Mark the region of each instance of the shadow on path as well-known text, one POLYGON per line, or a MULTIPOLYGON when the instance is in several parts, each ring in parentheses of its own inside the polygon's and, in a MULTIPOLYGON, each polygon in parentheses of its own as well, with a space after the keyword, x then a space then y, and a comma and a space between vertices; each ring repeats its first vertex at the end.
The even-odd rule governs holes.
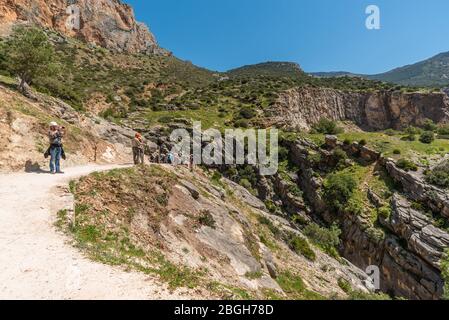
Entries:
POLYGON ((31 160, 27 160, 25 164, 25 172, 28 173, 34 173, 45 174, 49 174, 52 173, 48 170, 43 170, 37 162, 33 163, 31 160))

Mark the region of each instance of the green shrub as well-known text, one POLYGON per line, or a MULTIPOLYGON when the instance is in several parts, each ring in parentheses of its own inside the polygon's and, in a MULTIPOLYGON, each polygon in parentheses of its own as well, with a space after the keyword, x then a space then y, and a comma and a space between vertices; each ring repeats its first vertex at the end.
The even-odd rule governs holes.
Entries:
POLYGON ((397 132, 395 130, 391 129, 387 129, 385 132, 385 134, 389 136, 393 136, 397 134, 397 132))
POLYGON ((351 284, 347 280, 343 278, 339 278, 338 281, 338 285, 345 293, 350 294, 348 293, 352 292, 352 288, 351 284))
POLYGON ((308 157, 308 161, 313 165, 318 165, 322 161, 321 154, 319 153, 309 153, 308 157))
POLYGON ((289 150, 287 148, 280 146, 278 149, 278 154, 279 160, 280 162, 287 161, 289 158, 289 150))
POLYGON ((166 124, 171 123, 174 119, 174 117, 172 116, 162 116, 164 117, 160 117, 158 120, 159 123, 166 124))
POLYGON ((247 119, 239 119, 234 122, 234 125, 238 128, 247 128, 249 127, 249 123, 247 119))
POLYGON ((308 290, 306 285, 302 279, 299 275, 292 274, 289 270, 285 272, 281 272, 278 276, 276 280, 282 290, 282 291, 286 293, 289 299, 298 300, 322 300, 325 298, 320 295, 312 291, 308 290))
POLYGON ((377 301, 386 301, 393 300, 387 294, 379 293, 367 293, 360 291, 355 290, 357 291, 351 291, 349 294, 349 300, 358 300, 377 301))
POLYGON ((437 126, 431 119, 426 119, 424 122, 423 126, 424 130, 432 132, 436 131, 438 127, 437 126))
MULTIPOLYGON (((437 138, 440 139, 445 140, 449 140, 449 134, 446 135, 438 134, 437 138)), ((444 148, 440 148, 440 151, 444 151, 444 148)))
POLYGON ((437 130, 437 133, 440 135, 445 136, 449 136, 449 125, 445 124, 447 125, 440 125, 437 130))
POLYGON ((336 148, 333 152, 333 155, 336 161, 339 162, 343 162, 348 159, 348 157, 345 151, 340 148, 336 148))
POLYGON ((420 142, 427 144, 431 144, 435 139, 435 135, 434 133, 430 131, 425 131, 427 132, 423 132, 420 137, 420 142))
POLYGON ((302 191, 297 184, 291 184, 288 189, 289 193, 296 197, 301 197, 303 196, 303 192, 302 191))
POLYGON ((429 183, 442 188, 449 188, 449 161, 446 161, 446 162, 436 167, 428 172, 427 171, 426 177, 426 181, 429 183))
POLYGON ((303 231, 304 235, 308 237, 311 241, 325 252, 334 257, 338 257, 338 247, 340 244, 340 239, 341 231, 338 226, 334 224, 329 228, 320 227, 317 223, 311 223, 305 227, 303 231))
POLYGON ((265 203, 266 208, 272 213, 275 213, 277 211, 277 207, 276 206, 272 200, 266 200, 265 203))
POLYGON ((330 175, 326 180, 324 184, 324 198, 329 206, 336 210, 340 211, 344 209, 347 203, 352 196, 354 192, 357 187, 357 182, 353 176, 347 173, 340 172, 335 174, 330 175))
POLYGON ((109 108, 105 109, 102 113, 101 111, 100 116, 104 118, 104 119, 108 119, 109 118, 114 117, 114 110, 112 108, 109 108))
POLYGON ((211 213, 209 211, 205 210, 206 211, 201 212, 201 214, 198 218, 198 223, 204 226, 207 226, 213 229, 216 229, 216 222, 213 217, 211 213))
POLYGON ((411 126, 407 127, 404 131, 404 133, 405 133, 409 135, 415 135, 423 133, 421 132, 423 131, 419 128, 411 126))
POLYGON ((398 167, 408 172, 409 171, 416 171, 418 170, 418 166, 413 162, 407 159, 401 159, 396 162, 397 167, 398 167))
POLYGON ((348 146, 352 144, 352 141, 348 138, 346 138, 343 142, 344 145, 348 146))
POLYGON ((390 206, 391 205, 386 205, 378 209, 378 215, 383 218, 383 219, 388 220, 391 214, 392 210, 390 206))
POLYGON ((240 180, 239 184, 245 188, 247 189, 251 189, 252 188, 252 184, 250 183, 248 179, 244 178, 240 180))
POLYGON ((443 298, 446 300, 449 300, 449 250, 446 250, 446 252, 441 261, 442 276, 445 283, 444 290, 444 294, 443 298))
POLYGON ((335 121, 330 120, 323 118, 321 118, 317 124, 313 126, 314 131, 315 131, 322 134, 328 134, 333 135, 338 134, 343 132, 343 129, 339 127, 335 121))
POLYGON ((360 215, 363 213, 365 206, 365 205, 361 199, 359 198, 361 197, 355 197, 353 196, 348 202, 344 209, 345 212, 350 213, 353 215, 360 215))
POLYGON ((367 141, 364 139, 363 139, 359 141, 359 145, 364 146, 365 146, 367 145, 367 141))
POLYGON ((275 226, 271 220, 264 216, 259 216, 258 219, 259 223, 268 227, 268 228, 273 235, 274 237, 278 238, 281 236, 281 232, 279 228, 275 226))
POLYGON ((402 153, 401 150, 397 149, 396 148, 393 152, 393 154, 398 155, 400 155, 402 153))
POLYGON ((255 117, 256 115, 256 113, 254 109, 250 107, 245 107, 241 109, 239 113, 241 117, 243 117, 245 119, 251 119, 255 117))
POLYGON ((311 261, 315 261, 316 259, 316 255, 315 253, 311 248, 307 240, 299 236, 292 234, 288 242, 290 248, 295 252, 302 255, 311 261))
POLYGON ((416 141, 416 135, 414 134, 410 134, 406 136, 401 139, 405 141, 409 141, 411 142, 416 141))
POLYGON ((20 25, 13 28, 13 32, 11 36, 7 38, 4 47, 2 44, 1 49, 4 49, 2 56, 2 60, 7 61, 2 68, 5 67, 9 73, 20 78, 19 88, 22 92, 25 88, 25 84, 30 85, 37 80, 46 76, 51 77, 52 74, 57 74, 59 70, 59 65, 54 63, 57 59, 54 48, 47 34, 42 30, 36 27, 20 25))

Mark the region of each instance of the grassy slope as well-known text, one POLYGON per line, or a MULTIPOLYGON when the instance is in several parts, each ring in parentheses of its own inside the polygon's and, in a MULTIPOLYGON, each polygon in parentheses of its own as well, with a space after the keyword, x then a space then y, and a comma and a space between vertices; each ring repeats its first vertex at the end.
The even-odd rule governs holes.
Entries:
POLYGON ((366 141, 368 146, 384 154, 384 156, 398 159, 402 157, 411 158, 422 162, 422 164, 426 164, 431 158, 439 158, 449 152, 449 140, 445 139, 437 139, 431 144, 420 143, 418 135, 416 141, 406 141, 402 139, 407 135, 400 134, 400 133, 393 136, 388 135, 382 132, 349 132, 338 135, 341 140, 348 139, 352 141, 361 141, 362 139, 366 141), (394 154, 395 150, 400 152, 400 154, 394 154))
MULTIPOLYGON (((409 135, 401 132, 396 132, 392 135, 381 131, 375 132, 351 131, 347 131, 337 135, 340 141, 347 140, 351 142, 359 142, 362 140, 366 140, 367 146, 383 154, 384 157, 389 157, 395 159, 404 158, 411 158, 416 161, 420 162, 424 165, 428 164, 428 160, 438 160, 449 152, 449 140, 436 138, 435 141, 430 144, 425 144, 419 141, 419 136, 417 133, 415 141, 408 141, 403 139, 409 135), (397 151, 401 152, 398 155, 397 151)), ((318 134, 300 133, 299 135, 311 140, 319 145, 324 143, 325 134, 318 134)))
POLYGON ((51 121, 56 121, 67 128, 68 133, 65 142, 66 151, 78 151, 80 147, 80 142, 84 140, 86 137, 93 141, 98 140, 98 138, 92 136, 90 132, 81 130, 78 126, 71 124, 64 120, 52 115, 38 104, 33 103, 14 90, 6 89, 16 84, 16 80, 7 76, 0 76, 0 84, 7 87, 2 89, 0 96, 0 107, 5 113, 10 112, 16 112, 20 118, 20 116, 25 116, 30 117, 30 124, 33 123, 33 132, 36 136, 35 139, 36 151, 40 153, 45 152, 47 141, 46 132, 48 125, 51 121))

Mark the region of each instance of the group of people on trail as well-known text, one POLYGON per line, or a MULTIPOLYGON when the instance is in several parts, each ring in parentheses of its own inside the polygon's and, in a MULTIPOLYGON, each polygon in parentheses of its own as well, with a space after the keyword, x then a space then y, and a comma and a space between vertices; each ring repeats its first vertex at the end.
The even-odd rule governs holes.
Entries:
MULTIPOLYGON (((170 164, 175 166, 180 165, 187 164, 192 171, 194 166, 193 155, 190 155, 187 160, 182 153, 176 153, 172 151, 162 153, 160 145, 157 153, 152 153, 149 157, 150 162, 155 163, 165 163, 170 164)), ((144 164, 145 146, 146 145, 142 136, 140 133, 136 133, 132 141, 132 147, 134 164, 137 165, 144 164)))
MULTIPOLYGON (((66 133, 65 127, 59 125, 55 122, 51 122, 48 133, 49 147, 44 155, 46 158, 50 157, 50 163, 49 165, 51 174, 61 174, 65 173, 61 169, 61 159, 66 159, 66 158, 63 146, 63 139, 66 133)), ((189 155, 188 159, 181 153, 176 153, 172 151, 162 154, 160 146, 157 154, 152 154, 150 157, 150 162, 159 163, 165 163, 173 165, 187 165, 192 171, 194 166, 193 155, 189 155)), ((137 132, 132 140, 132 145, 133 161, 135 165, 140 165, 145 163, 145 148, 146 144, 141 134, 137 132)))

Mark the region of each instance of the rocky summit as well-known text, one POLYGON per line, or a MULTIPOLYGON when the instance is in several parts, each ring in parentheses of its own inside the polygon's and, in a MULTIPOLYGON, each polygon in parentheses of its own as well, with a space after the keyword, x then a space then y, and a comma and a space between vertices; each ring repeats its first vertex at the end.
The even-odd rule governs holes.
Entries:
POLYGON ((155 38, 146 25, 136 21, 133 10, 129 5, 123 3, 119 0, 78 0, 74 1, 58 0, 50 0, 46 1, 40 0, 1 0, 0 5, 0 30, 4 33, 8 33, 15 24, 29 23, 58 31, 66 35, 74 36, 84 41, 122 52, 153 54, 151 53, 166 54, 166 51, 159 48, 155 38))

